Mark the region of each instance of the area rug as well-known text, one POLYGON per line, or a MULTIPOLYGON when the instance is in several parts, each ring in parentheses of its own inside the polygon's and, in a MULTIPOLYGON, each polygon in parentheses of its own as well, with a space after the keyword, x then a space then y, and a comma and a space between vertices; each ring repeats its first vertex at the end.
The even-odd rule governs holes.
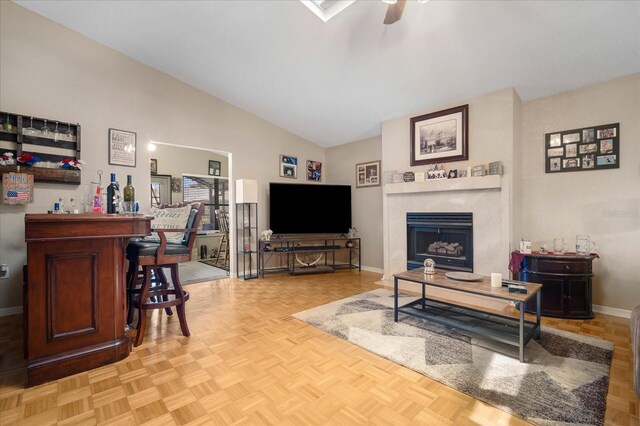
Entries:
MULTIPOLYGON (((469 336, 448 327, 400 313, 398 324, 393 321, 393 293, 385 289, 379 289, 334 302, 295 314, 294 317, 381 356, 535 424, 544 425, 570 424, 575 425, 603 425, 610 368, 614 345, 608 341, 543 327, 540 342, 530 340, 525 350, 525 363, 518 362, 518 348, 488 340, 469 336)), ((402 293, 398 304, 403 305, 417 298, 402 293)))
POLYGON ((209 266, 212 266, 216 268, 220 269, 224 271, 228 271, 229 270, 228 267, 222 266, 215 260, 211 259, 206 259, 208 260, 199 260, 199 262, 205 264, 209 266))

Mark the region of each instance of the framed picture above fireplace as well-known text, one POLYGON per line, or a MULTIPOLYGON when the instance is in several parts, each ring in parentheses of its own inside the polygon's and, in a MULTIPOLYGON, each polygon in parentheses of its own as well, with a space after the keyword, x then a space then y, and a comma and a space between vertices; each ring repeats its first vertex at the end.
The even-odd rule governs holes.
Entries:
POLYGON ((466 160, 468 159, 468 104, 448 109, 415 117, 410 119, 411 147, 411 156, 410 160, 411 166, 466 160))

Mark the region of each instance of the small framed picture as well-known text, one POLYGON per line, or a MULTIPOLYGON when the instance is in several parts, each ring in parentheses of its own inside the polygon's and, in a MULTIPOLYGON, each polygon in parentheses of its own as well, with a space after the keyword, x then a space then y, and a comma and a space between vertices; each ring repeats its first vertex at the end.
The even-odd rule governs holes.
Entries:
POLYGON ((458 175, 458 177, 462 178, 466 178, 467 176, 467 169, 460 169, 458 175))
POLYGON ((549 162, 549 170, 552 172, 556 172, 561 171, 561 163, 562 159, 558 157, 559 158, 551 158, 549 162))
POLYGON ((109 131, 109 164, 130 167, 136 167, 136 133, 110 128, 109 131))
POLYGON ((450 171, 449 169, 448 177, 449 179, 453 179, 457 178, 457 169, 451 169, 450 171))
POLYGON ((381 160, 368 162, 356 164, 356 188, 379 186, 381 185, 381 160))
POLYGON ((214 176, 220 176, 221 174, 221 161, 209 160, 209 169, 208 174, 214 176))
POLYGON ((322 162, 310 160, 307 160, 306 165, 306 179, 309 181, 322 182, 322 162))
POLYGON ((594 133, 594 129, 592 128, 590 129, 583 129, 582 134, 582 142, 585 143, 589 143, 594 141, 595 134, 594 133))
POLYGON ((297 167, 298 161, 297 157, 286 155, 280 155, 280 163, 279 167, 280 173, 280 177, 286 177, 288 178, 297 179, 297 167))
POLYGON ((563 143, 565 144, 579 142, 580 140, 580 133, 578 132, 579 133, 575 133, 567 134, 563 135, 563 143))
POLYGON ((151 175, 156 175, 157 173, 157 159, 150 159, 150 171, 151 175))
POLYGON ((550 137, 550 147, 560 147, 561 145, 561 137, 560 133, 555 133, 557 134, 552 134, 550 137))

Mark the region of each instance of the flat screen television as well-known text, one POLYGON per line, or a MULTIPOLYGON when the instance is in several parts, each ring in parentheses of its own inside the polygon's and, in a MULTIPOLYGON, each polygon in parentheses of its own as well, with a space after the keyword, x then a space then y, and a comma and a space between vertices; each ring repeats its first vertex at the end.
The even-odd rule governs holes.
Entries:
POLYGON ((351 186, 347 185, 288 184, 282 183, 270 183, 270 228, 276 234, 346 233, 351 229, 351 186))

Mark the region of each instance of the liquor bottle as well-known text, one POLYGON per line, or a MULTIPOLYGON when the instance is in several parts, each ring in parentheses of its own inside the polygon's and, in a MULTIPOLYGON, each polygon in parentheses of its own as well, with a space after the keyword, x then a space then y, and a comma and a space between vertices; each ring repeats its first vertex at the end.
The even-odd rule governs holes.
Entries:
POLYGON ((107 213, 114 214, 118 213, 118 206, 115 200, 116 195, 119 190, 119 185, 116 179, 116 174, 111 172, 111 181, 107 189, 107 213))
POLYGON ((102 213, 101 191, 101 189, 100 185, 97 185, 95 195, 94 193, 92 211, 94 213, 102 213))
POLYGON ((124 213, 135 213, 135 190, 132 184, 132 176, 127 174, 127 184, 124 189, 123 193, 124 209, 124 213))

